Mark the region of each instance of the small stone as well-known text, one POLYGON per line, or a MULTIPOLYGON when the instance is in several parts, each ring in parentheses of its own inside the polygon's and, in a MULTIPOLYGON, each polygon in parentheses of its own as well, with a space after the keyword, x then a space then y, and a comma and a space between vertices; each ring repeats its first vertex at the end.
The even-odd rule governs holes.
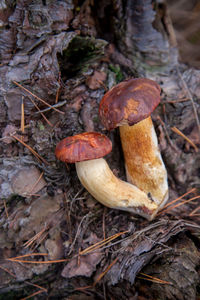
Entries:
POLYGON ((26 196, 26 194, 35 194, 43 188, 46 184, 44 178, 41 178, 38 182, 38 180, 40 176, 41 175, 39 171, 36 167, 32 166, 32 167, 23 169, 14 174, 11 180, 11 186, 14 194, 17 194, 22 196, 26 196))
POLYGON ((5 144, 9 144, 13 142, 14 140, 15 139, 10 136, 14 134, 16 135, 17 127, 13 125, 8 125, 4 128, 2 136, 2 139, 3 137, 2 142, 4 142, 5 144))
POLYGON ((56 234, 58 235, 54 237, 54 239, 47 239, 45 243, 45 247, 48 251, 49 258, 50 260, 54 260, 61 259, 63 255, 63 247, 62 240, 60 236, 60 234, 56 234))
MULTIPOLYGON (((96 251, 83 256, 80 256, 78 261, 76 257, 72 258, 69 262, 64 268, 61 274, 63 277, 67 278, 71 278, 77 276, 83 276, 90 277, 95 270, 102 259, 104 255, 102 251, 100 250, 96 250, 96 251)), ((82 242, 84 243, 86 248, 86 244, 91 246, 100 241, 96 234, 91 232, 90 236, 82 242)))
POLYGON ((77 258, 72 258, 70 262, 65 266, 61 274, 63 277, 67 278, 71 278, 77 276, 83 276, 90 277, 92 274, 96 269, 97 264, 100 262, 103 256, 103 255, 100 251, 98 252, 90 253, 90 254, 83 256, 80 257, 79 263, 77 262, 77 258))

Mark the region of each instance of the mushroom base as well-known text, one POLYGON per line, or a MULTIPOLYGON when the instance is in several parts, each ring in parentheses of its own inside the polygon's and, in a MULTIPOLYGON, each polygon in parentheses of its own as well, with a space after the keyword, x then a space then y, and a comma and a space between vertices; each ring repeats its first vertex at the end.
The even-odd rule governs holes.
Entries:
POLYGON ((158 208, 157 204, 150 200, 146 194, 135 186, 129 183, 123 181, 118 178, 113 174, 106 161, 102 158, 99 159, 91 160, 87 161, 77 162, 76 165, 77 174, 82 184, 94 198, 100 202, 104 205, 111 208, 128 211, 129 212, 140 215, 144 217, 149 220, 153 219, 157 212, 158 208))

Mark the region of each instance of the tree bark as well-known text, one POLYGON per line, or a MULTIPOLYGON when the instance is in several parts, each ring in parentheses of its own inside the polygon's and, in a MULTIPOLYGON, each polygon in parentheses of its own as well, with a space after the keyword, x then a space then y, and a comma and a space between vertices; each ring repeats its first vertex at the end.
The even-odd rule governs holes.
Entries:
POLYGON ((172 132, 169 128, 176 126, 199 146, 198 119, 199 105, 197 101, 200 93, 199 84, 200 72, 179 63, 176 41, 167 6, 164 1, 138 0, 94 1, 90 0, 80 1, 21 0, 16 1, 6 0, 0 6, 0 54, 1 60, 0 97, 0 130, 3 138, 0 145, 1 159, 0 184, 1 208, 0 246, 3 257, 1 268, 1 294, 4 299, 21 299, 39 290, 34 284, 42 286, 35 298, 39 299, 47 296, 51 299, 126 299, 196 299, 199 282, 199 216, 190 216, 191 212, 197 207, 197 203, 186 204, 165 214, 159 216, 151 223, 141 218, 136 218, 127 213, 106 209, 95 201, 81 186, 77 178, 74 166, 65 166, 55 160, 54 151, 56 143, 66 136, 77 134, 84 131, 96 131, 106 133, 113 141, 113 151, 107 158, 109 164, 116 175, 125 181, 125 174, 123 158, 118 131, 106 132, 99 120, 98 113, 99 103, 107 88, 129 77, 147 77, 158 82, 162 89, 162 99, 161 104, 152 117, 156 127, 161 151, 167 167, 170 189, 170 201, 183 194, 192 187, 199 188, 199 167, 200 155, 181 137, 172 132), (13 183, 19 171, 34 166, 43 173, 46 185, 42 190, 38 190, 39 196, 14 193, 13 183), (30 264, 7 261, 9 257, 20 256, 31 252, 48 253, 47 257, 41 256, 41 260, 54 260, 65 259, 68 261, 57 264, 30 264), (27 139, 27 144, 44 158, 49 164, 39 161, 21 144, 14 140, 6 142, 8 124, 15 127, 14 134, 27 139), (104 248, 81 256, 80 251, 110 236, 120 232, 125 232, 104 248), (25 121, 28 126, 23 134, 19 131, 22 117, 21 108, 22 97, 25 108, 25 121), (44 114, 53 126, 49 125, 36 109, 35 104, 42 110, 49 109, 44 114), (55 105, 63 114, 46 106, 38 97, 43 99, 50 105, 55 105), (189 102, 170 103, 170 101, 189 97, 189 102), (30 91, 25 91, 19 84, 30 91))

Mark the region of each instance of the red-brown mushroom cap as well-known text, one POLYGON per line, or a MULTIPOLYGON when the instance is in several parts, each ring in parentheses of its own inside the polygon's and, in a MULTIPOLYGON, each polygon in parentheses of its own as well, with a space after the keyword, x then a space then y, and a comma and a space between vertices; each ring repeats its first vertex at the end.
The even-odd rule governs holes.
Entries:
POLYGON ((112 148, 112 144, 109 138, 101 133, 93 132, 86 132, 77 135, 68 137, 59 142, 56 147, 55 154, 58 159, 67 163, 72 163, 89 160, 100 158, 106 155, 111 152, 112 148))
POLYGON ((152 80, 144 78, 136 78, 127 80, 120 83, 115 86, 105 94, 100 103, 99 112, 100 117, 102 124, 107 128, 105 129, 111 130, 115 128, 126 124, 131 126, 148 117, 153 111, 160 102, 160 87, 157 83, 152 80))

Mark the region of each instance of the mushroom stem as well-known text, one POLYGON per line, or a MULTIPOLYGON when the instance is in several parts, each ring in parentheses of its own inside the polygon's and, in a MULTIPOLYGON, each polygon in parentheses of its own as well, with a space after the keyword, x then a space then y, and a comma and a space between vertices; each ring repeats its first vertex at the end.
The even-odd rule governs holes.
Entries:
POLYGON ((167 173, 158 147, 158 143, 157 138, 154 127, 152 122, 151 117, 149 117, 132 126, 125 125, 120 127, 120 134, 124 155, 127 179, 131 183, 135 185, 140 189, 146 193, 159 207, 160 210, 165 204, 168 199, 168 192, 167 173))
POLYGON ((98 159, 88 160, 89 161, 76 162, 76 168, 78 177, 82 184, 94 198, 106 206, 112 208, 128 211, 142 216, 149 220, 153 219, 157 212, 157 204, 150 200, 146 194, 135 186, 129 183, 123 181, 116 177, 113 173, 109 167, 107 163, 102 157, 98 159))

